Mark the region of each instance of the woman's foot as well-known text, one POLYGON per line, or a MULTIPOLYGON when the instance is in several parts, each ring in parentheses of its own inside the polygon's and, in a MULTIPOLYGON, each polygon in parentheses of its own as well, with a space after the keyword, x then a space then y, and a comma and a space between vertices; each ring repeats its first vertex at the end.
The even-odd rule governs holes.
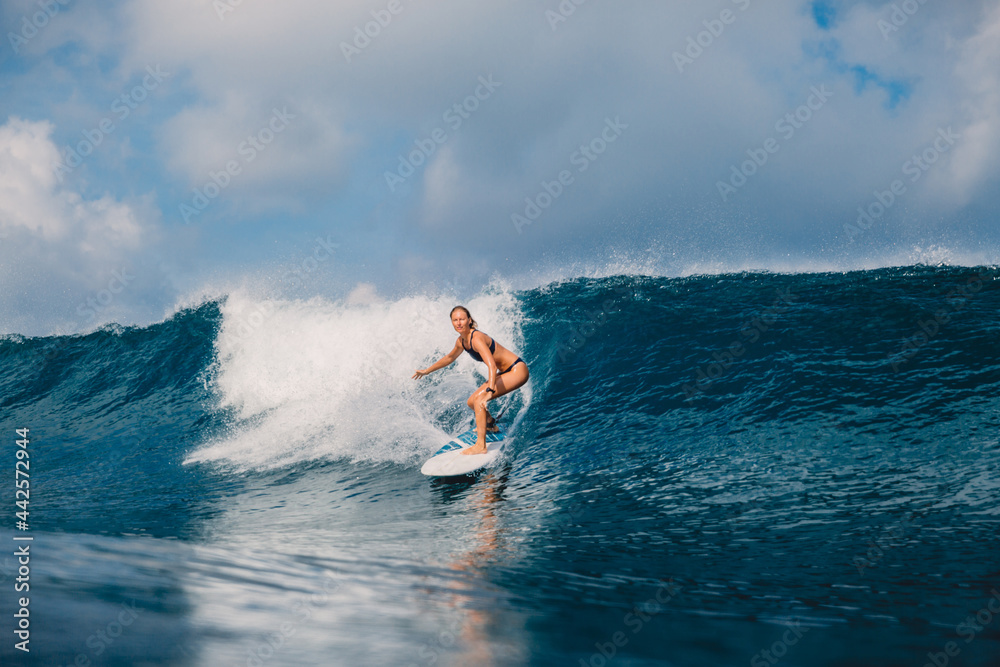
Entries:
POLYGON ((486 454, 488 450, 485 443, 481 444, 478 443, 465 449, 460 453, 463 455, 471 455, 486 454))

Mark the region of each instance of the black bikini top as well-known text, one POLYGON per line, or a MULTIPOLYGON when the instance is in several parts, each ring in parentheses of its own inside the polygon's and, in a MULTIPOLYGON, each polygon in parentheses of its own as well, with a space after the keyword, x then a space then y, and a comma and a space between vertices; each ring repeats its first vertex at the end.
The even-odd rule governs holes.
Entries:
MULTIPOLYGON (((463 349, 472 356, 475 360, 482 362, 483 360, 480 354, 471 347, 469 348, 465 348, 463 340, 462 345, 463 349)), ((495 342, 491 337, 490 350, 491 354, 495 352, 495 342)), ((472 337, 477 333, 483 333, 478 330, 474 330, 470 336, 470 347, 472 343, 472 337)))

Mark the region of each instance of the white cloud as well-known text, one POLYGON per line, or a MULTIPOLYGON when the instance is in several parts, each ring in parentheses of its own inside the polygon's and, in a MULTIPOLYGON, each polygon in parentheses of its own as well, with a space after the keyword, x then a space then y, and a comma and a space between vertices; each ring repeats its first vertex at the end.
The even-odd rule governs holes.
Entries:
POLYGON ((241 165, 241 172, 232 182, 230 192, 240 191, 242 199, 287 203, 289 199, 340 179, 353 145, 342 114, 325 78, 330 70, 344 63, 328 30, 344 23, 344 17, 356 15, 364 3, 243 3, 220 17, 211 3, 192 0, 167 3, 140 0, 128 4, 124 11, 127 28, 124 67, 139 70, 150 62, 162 62, 195 88, 198 99, 163 123, 160 144, 170 170, 194 187, 200 186, 233 159, 241 165), (255 148, 249 138, 267 134, 275 109, 291 117, 285 128, 262 151, 255 148))
POLYGON ((33 122, 11 117, 5 125, 0 126, 0 228, 9 235, 22 231, 48 243, 75 244, 75 255, 98 259, 139 247, 146 231, 130 207, 115 200, 108 194, 96 200, 86 200, 79 194, 59 186, 53 167, 60 161, 58 150, 50 138, 53 127, 47 121, 33 122))
MULTIPOLYGON (((0 129, 0 257, 5 288, 0 295, 0 329, 13 331, 12 324, 17 323, 20 332, 39 331, 55 324, 66 330, 77 330, 100 322, 92 313, 77 319, 76 309, 64 306, 85 301, 86 295, 105 288, 114 275, 133 264, 143 247, 155 238, 154 228, 143 220, 135 208, 106 194, 96 199, 88 199, 58 183, 53 169, 60 155, 50 136, 53 130, 52 123, 11 117, 0 129), (47 312, 56 303, 64 307, 47 312)), ((108 316, 120 311, 109 303, 102 309, 108 316)))
POLYGON ((341 176, 345 152, 352 146, 338 123, 312 100, 281 101, 268 106, 255 102, 250 91, 235 90, 227 92, 217 105, 192 107, 183 110, 164 124, 162 144, 169 168, 193 187, 205 186, 213 173, 225 172, 227 164, 235 164, 234 173, 226 186, 228 194, 239 191, 241 198, 274 199, 276 194, 285 193, 284 200, 291 199, 320 183, 328 185, 341 176))
POLYGON ((52 167, 59 159, 58 151, 49 139, 53 126, 47 122, 31 123, 12 116, 0 129, 0 229, 8 235, 16 229, 23 228, 48 240, 59 238, 65 235, 68 229, 68 221, 65 215, 59 215, 59 202, 51 199, 50 195, 55 189, 56 178, 52 167))
POLYGON ((963 101, 963 109, 969 117, 961 132, 963 139, 956 149, 952 169, 956 193, 965 204, 986 179, 995 178, 1000 162, 1000 57, 1000 3, 988 10, 977 33, 964 44, 955 72, 967 91, 963 101))

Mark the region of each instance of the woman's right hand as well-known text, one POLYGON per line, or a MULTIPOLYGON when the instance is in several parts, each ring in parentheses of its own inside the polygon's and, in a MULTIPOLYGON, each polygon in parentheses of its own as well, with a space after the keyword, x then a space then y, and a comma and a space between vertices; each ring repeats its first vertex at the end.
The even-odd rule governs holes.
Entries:
POLYGON ((414 374, 411 379, 417 379, 429 374, 426 370, 416 370, 414 374))

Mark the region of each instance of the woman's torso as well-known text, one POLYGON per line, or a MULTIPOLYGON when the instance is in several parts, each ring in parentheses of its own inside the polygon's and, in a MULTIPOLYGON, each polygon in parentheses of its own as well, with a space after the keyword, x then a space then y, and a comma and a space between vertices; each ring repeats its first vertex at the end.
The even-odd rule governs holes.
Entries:
POLYGON ((514 353, 508 350, 498 343, 491 337, 475 328, 470 336, 469 346, 465 346, 465 342, 460 336, 459 341, 465 351, 478 361, 485 361, 472 346, 477 334, 483 338, 484 341, 489 340, 488 346, 494 358, 494 362, 499 370, 503 370, 507 368, 516 361, 517 357, 514 353))

